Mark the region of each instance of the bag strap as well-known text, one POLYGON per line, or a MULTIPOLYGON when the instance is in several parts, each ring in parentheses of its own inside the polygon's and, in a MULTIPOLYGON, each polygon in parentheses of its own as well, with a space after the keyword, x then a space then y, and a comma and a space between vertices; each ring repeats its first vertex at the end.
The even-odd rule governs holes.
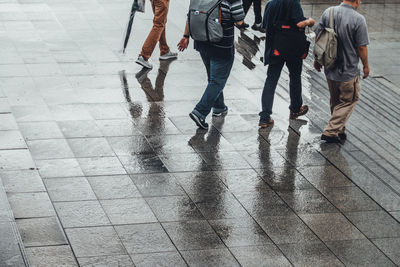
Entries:
POLYGON ((329 25, 329 26, 332 30, 334 27, 334 7, 331 7, 330 10, 329 25))
POLYGON ((292 8, 293 4, 293 0, 286 0, 288 1, 284 1, 288 4, 285 6, 287 6, 286 21, 289 21, 290 19, 292 8))

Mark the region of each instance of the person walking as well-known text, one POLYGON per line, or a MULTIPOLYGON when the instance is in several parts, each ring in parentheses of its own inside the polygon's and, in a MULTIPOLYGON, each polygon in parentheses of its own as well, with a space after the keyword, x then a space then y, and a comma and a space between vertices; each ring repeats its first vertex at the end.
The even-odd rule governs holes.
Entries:
MULTIPOLYGON (((262 25, 261 4, 261 0, 243 0, 243 6, 245 14, 247 15, 248 12, 252 4, 253 4, 253 9, 255 17, 255 19, 254 23, 251 28, 254 30, 261 31, 259 32, 265 33, 265 30, 263 26, 262 25)), ((245 23, 244 24, 243 28, 248 28, 249 26, 249 24, 245 23)))
MULTIPOLYGON (((301 76, 302 70, 302 63, 303 59, 299 56, 298 58, 286 59, 281 58, 277 52, 273 48, 273 41, 276 33, 275 26, 279 21, 284 21, 287 17, 290 21, 290 27, 304 28, 307 26, 313 26, 315 22, 312 18, 305 19, 299 0, 272 0, 267 3, 264 14, 264 19, 263 24, 266 30, 266 37, 264 61, 264 65, 269 65, 262 95, 262 110, 259 114, 260 118, 259 123, 260 128, 265 128, 274 123, 271 117, 275 91, 283 67, 285 63, 289 71, 290 85, 290 119, 296 119, 300 116, 305 115, 308 111, 308 106, 303 105, 302 94, 301 76)), ((295 42, 292 46, 296 46, 295 42)))
MULTIPOLYGON (((361 58, 363 66, 363 79, 367 78, 370 71, 368 61, 368 51, 369 39, 367 25, 364 16, 360 14, 356 11, 362 1, 359 0, 345 0, 338 6, 332 7, 334 14, 334 28, 339 43, 335 65, 328 69, 324 69, 330 93, 330 105, 331 117, 327 126, 323 131, 321 139, 327 142, 338 143, 342 140, 346 140, 347 138, 345 125, 355 108, 360 96, 360 75, 359 62, 361 58)), ((315 31, 317 35, 326 27, 329 27, 330 7, 323 14, 315 31)), ((322 66, 315 61, 314 66, 317 71, 321 71, 322 66)))
MULTIPOLYGON (((223 91, 233 65, 234 59, 234 26, 243 27, 243 20, 245 16, 241 0, 222 0, 221 5, 221 23, 223 30, 223 37, 221 41, 215 43, 196 41, 194 43, 194 48, 199 52, 206 69, 208 78, 208 84, 202 97, 193 110, 189 115, 199 128, 208 129, 208 124, 205 120, 208 114, 213 110, 213 116, 219 116, 226 115, 229 108, 225 105, 223 91)), ((185 32, 183 37, 178 44, 178 50, 183 51, 188 47, 189 41, 189 27, 187 22, 185 32)))
POLYGON ((160 53, 160 60, 166 60, 174 58, 177 58, 177 53, 171 52, 166 40, 166 28, 167 18, 169 6, 169 0, 150 0, 152 8, 154 15, 153 22, 153 26, 144 43, 141 52, 135 62, 145 68, 152 69, 152 64, 148 61, 154 50, 157 43, 159 43, 160 53))

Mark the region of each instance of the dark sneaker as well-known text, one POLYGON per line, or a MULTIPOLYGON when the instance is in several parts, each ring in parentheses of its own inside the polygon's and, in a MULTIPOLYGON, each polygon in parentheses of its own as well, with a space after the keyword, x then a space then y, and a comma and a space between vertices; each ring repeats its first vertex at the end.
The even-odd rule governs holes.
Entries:
POLYGON ((345 133, 341 133, 337 135, 339 136, 338 137, 342 140, 347 140, 347 134, 345 133))
POLYGON ((228 107, 226 106, 224 111, 220 112, 214 112, 213 111, 212 116, 217 117, 223 116, 227 114, 228 112, 228 107))
POLYGON ((152 69, 153 68, 152 64, 148 62, 148 61, 143 58, 143 56, 139 56, 137 60, 135 62, 143 67, 148 69, 152 69))
POLYGON ((340 143, 341 140, 340 139, 338 136, 329 136, 322 134, 321 136, 321 140, 326 141, 328 143, 340 143))
POLYGON ((253 24, 251 28, 256 31, 263 32, 261 33, 266 33, 266 32, 265 28, 262 27, 262 23, 258 23, 260 24, 253 24))
POLYGON ((191 119, 195 122, 198 127, 206 130, 208 129, 208 123, 205 122, 205 119, 203 119, 199 117, 195 114, 192 111, 189 115, 191 119))
POLYGON ((300 111, 298 112, 290 112, 290 116, 289 118, 293 120, 299 118, 297 117, 302 116, 306 114, 307 114, 307 113, 309 109, 307 105, 304 105, 300 107, 300 111))
POLYGON ((248 28, 250 25, 244 22, 243 23, 241 26, 241 28, 248 28))
POLYGON ((268 126, 272 126, 274 123, 274 121, 271 117, 268 122, 261 122, 260 120, 259 124, 260 128, 267 128, 268 126))

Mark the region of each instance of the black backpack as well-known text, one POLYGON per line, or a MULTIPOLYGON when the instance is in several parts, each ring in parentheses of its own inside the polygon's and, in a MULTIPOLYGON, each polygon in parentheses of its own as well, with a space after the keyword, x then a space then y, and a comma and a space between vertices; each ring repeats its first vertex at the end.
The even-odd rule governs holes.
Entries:
POLYGON ((284 4, 286 5, 287 9, 286 15, 283 20, 281 19, 276 22, 273 26, 274 30, 272 46, 272 58, 276 58, 278 57, 287 61, 289 60, 304 59, 307 57, 310 44, 307 40, 304 29, 298 27, 295 23, 291 22, 290 17, 293 4, 293 0, 286 0, 284 4))

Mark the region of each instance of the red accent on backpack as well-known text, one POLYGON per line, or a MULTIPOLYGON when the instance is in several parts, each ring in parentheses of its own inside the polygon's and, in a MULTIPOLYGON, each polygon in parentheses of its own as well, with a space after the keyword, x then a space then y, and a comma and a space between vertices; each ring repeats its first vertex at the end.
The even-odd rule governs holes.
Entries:
POLYGON ((285 29, 289 29, 292 27, 288 25, 282 25, 282 27, 280 28, 285 29))
POLYGON ((279 51, 275 49, 273 52, 274 55, 276 56, 280 56, 280 55, 279 51))

